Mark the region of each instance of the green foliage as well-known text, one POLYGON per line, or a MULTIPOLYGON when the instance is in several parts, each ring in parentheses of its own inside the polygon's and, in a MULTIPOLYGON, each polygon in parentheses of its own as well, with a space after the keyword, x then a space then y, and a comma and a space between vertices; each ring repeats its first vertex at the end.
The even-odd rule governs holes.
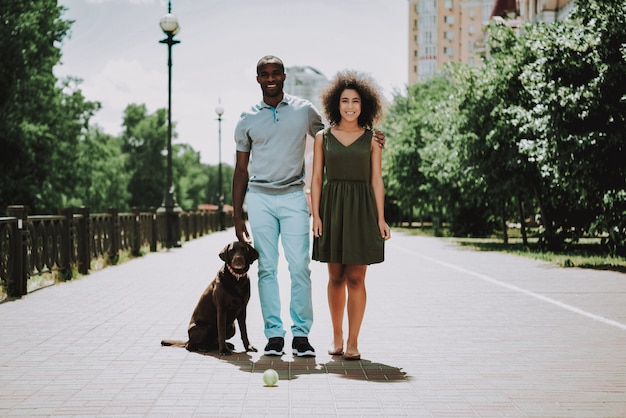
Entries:
MULTIPOLYGON (((90 125, 90 120, 100 108, 100 103, 87 101, 80 90, 80 80, 71 77, 58 81, 52 71, 61 59, 60 47, 73 22, 62 19, 63 8, 58 6, 56 0, 9 1, 2 5, 0 35, 4 41, 0 46, 0 139, 0 209, 16 203, 28 205, 31 213, 54 214, 60 207, 87 206, 93 212, 102 212, 113 206, 124 212, 135 206, 143 210, 161 205, 165 194, 166 171, 167 114, 164 108, 149 115, 144 104, 129 104, 125 111, 123 121, 124 131, 120 137, 113 137, 90 125)), ((186 144, 172 144, 173 179, 176 197, 183 208, 194 209, 201 203, 217 202, 217 168, 201 164, 198 153, 186 144)), ((223 164, 222 188, 225 199, 229 203, 232 167, 223 164)), ((176 139, 175 125, 171 135, 176 139)))
POLYGON ((126 169, 130 174, 130 180, 128 186, 130 197, 129 206, 146 210, 151 207, 159 207, 163 201, 166 189, 167 121, 167 113, 165 109, 158 109, 154 114, 148 115, 146 105, 129 104, 125 110, 122 124, 124 128, 122 135, 123 144, 122 151, 128 155, 126 169))
POLYGON ((414 207, 421 212, 429 212, 434 206, 436 213, 442 206, 436 201, 443 196, 439 187, 440 181, 456 171, 454 155, 446 153, 447 149, 441 140, 445 138, 444 132, 449 121, 444 118, 454 113, 449 112, 452 101, 445 100, 453 93, 454 86, 444 77, 437 77, 427 84, 417 84, 409 88, 408 96, 404 97, 397 94, 382 127, 387 137, 392 138, 383 154, 384 162, 383 166, 388 198, 402 208, 408 210, 414 207))
POLYGON ((393 199, 406 211, 414 206, 434 217, 444 215, 454 233, 465 235, 487 233, 497 225, 516 218, 521 223, 539 213, 542 223, 540 244, 553 249, 592 233, 600 236, 613 254, 624 250, 626 243, 626 148, 626 85, 623 81, 626 70, 626 4, 619 0, 576 2, 576 10, 569 20, 552 24, 527 24, 517 33, 504 24, 492 22, 487 29, 488 53, 481 68, 456 65, 448 67, 443 75, 409 87, 406 96, 396 95, 384 128, 391 140, 385 154, 386 183, 393 199))
MULTIPOLYGON (((208 203, 219 205, 218 166, 209 166, 205 165, 200 162, 200 154, 187 145, 178 145, 174 147, 176 157, 174 167, 175 178, 179 199, 179 205, 183 208, 189 210, 195 210, 199 204, 208 203)), ((227 202, 231 202, 231 183, 233 168, 222 163, 222 191, 223 197, 227 202)))
POLYGON ((53 0, 34 0, 29 2, 11 1, 3 7, 0 31, 3 41, 0 47, 0 111, 0 206, 5 207, 9 204, 27 204, 33 212, 56 212, 59 203, 73 194, 76 186, 76 176, 73 172, 73 166, 76 160, 75 150, 79 140, 79 134, 94 111, 98 108, 98 104, 85 101, 79 91, 72 90, 71 79, 58 84, 52 70, 61 57, 59 46, 69 29, 71 22, 61 19, 62 8, 53 0))
MULTIPOLYGON (((626 89, 623 78, 626 68, 626 62, 619 50, 626 42, 625 21, 626 11, 623 3, 592 1, 581 3, 571 20, 548 26, 531 26, 528 46, 536 51, 537 59, 524 68, 521 77, 524 89, 532 96, 532 105, 527 107, 527 121, 522 128, 531 138, 523 144, 522 149, 539 167, 544 185, 543 201, 548 229, 565 237, 575 238, 583 231, 589 230, 591 224, 607 225, 603 220, 610 219, 605 200, 607 196, 618 196, 626 187, 625 149, 626 89)), ((610 242, 624 241, 624 228, 603 227, 593 232, 609 234, 610 242)))
POLYGON ((91 174, 82 178, 78 189, 73 201, 69 202, 66 206, 88 206, 92 213, 104 212, 110 208, 127 209, 130 196, 127 187, 129 180, 129 174, 126 169, 126 161, 128 156, 121 152, 122 144, 122 139, 105 134, 98 129, 91 127, 81 142, 79 149, 79 160, 77 167, 79 171, 91 174))

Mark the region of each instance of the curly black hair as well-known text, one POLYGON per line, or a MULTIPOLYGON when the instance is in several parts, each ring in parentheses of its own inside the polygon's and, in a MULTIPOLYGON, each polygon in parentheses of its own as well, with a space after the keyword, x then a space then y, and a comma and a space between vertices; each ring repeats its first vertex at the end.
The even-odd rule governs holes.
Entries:
POLYGON ((336 125, 341 121, 341 116, 339 110, 340 97, 344 90, 349 89, 353 89, 357 91, 361 98, 361 113, 358 119, 359 126, 366 128, 373 128, 374 124, 381 118, 383 110, 383 102, 379 87, 372 77, 368 74, 351 70, 345 70, 337 73, 331 82, 321 93, 321 99, 324 112, 328 121, 332 125, 336 125))

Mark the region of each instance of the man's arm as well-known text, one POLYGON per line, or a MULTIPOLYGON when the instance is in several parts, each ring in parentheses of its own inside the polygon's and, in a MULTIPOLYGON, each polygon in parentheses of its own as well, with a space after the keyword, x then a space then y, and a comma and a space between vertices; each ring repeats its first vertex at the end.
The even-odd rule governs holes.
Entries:
POLYGON ((243 204, 245 197, 249 179, 248 169, 249 157, 250 156, 249 152, 245 152, 237 151, 236 156, 236 164, 233 176, 232 185, 232 198, 234 210, 233 217, 236 235, 239 241, 246 242, 250 242, 251 241, 249 233, 248 233, 243 214, 243 204))

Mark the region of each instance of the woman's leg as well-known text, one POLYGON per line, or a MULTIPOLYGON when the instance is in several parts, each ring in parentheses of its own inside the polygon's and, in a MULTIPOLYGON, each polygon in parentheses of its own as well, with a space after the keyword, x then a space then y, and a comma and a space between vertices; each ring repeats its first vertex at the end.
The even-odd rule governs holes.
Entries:
POLYGON ((358 338, 365 311, 366 303, 366 297, 365 278, 367 265, 346 265, 344 272, 348 290, 347 308, 348 322, 348 336, 345 354, 348 357, 356 357, 360 356, 358 348, 358 338))
POLYGON ((346 284, 344 276, 344 265, 337 263, 329 263, 328 266, 329 279, 327 289, 329 309, 330 313, 333 330, 333 341, 328 354, 339 353, 343 353, 343 319, 346 303, 346 284))

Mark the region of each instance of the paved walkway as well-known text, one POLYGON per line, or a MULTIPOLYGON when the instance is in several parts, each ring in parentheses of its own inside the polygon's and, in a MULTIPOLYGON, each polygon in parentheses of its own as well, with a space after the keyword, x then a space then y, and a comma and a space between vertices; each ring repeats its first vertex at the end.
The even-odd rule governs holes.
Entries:
MULTIPOLYGON (((235 234, 230 230, 197 239, 169 252, 157 253, 94 273, 87 277, 34 292, 23 299, 0 304, 0 416, 217 416, 221 417, 308 416, 515 417, 626 417, 626 274, 564 268, 513 256, 461 249, 442 239, 411 237, 396 232, 387 245, 387 262, 370 267, 367 278, 368 304, 360 341, 362 362, 345 362, 325 354, 331 338, 325 291, 326 265, 312 262, 316 320, 310 338, 319 355, 314 359, 268 358, 256 353, 241 353, 228 357, 198 354, 159 345, 161 338, 185 339, 187 321, 199 296, 220 266, 218 252, 235 234), (274 367, 281 375, 277 387, 263 387, 262 371, 274 367)), ((260 349, 265 345, 253 267, 253 293, 248 311, 248 327, 252 343, 260 349)), ((286 266, 281 263, 282 290, 287 293, 286 266)), ((238 334, 232 340, 239 352, 243 348, 238 334)), ((288 319, 285 294, 283 319, 288 319)))

